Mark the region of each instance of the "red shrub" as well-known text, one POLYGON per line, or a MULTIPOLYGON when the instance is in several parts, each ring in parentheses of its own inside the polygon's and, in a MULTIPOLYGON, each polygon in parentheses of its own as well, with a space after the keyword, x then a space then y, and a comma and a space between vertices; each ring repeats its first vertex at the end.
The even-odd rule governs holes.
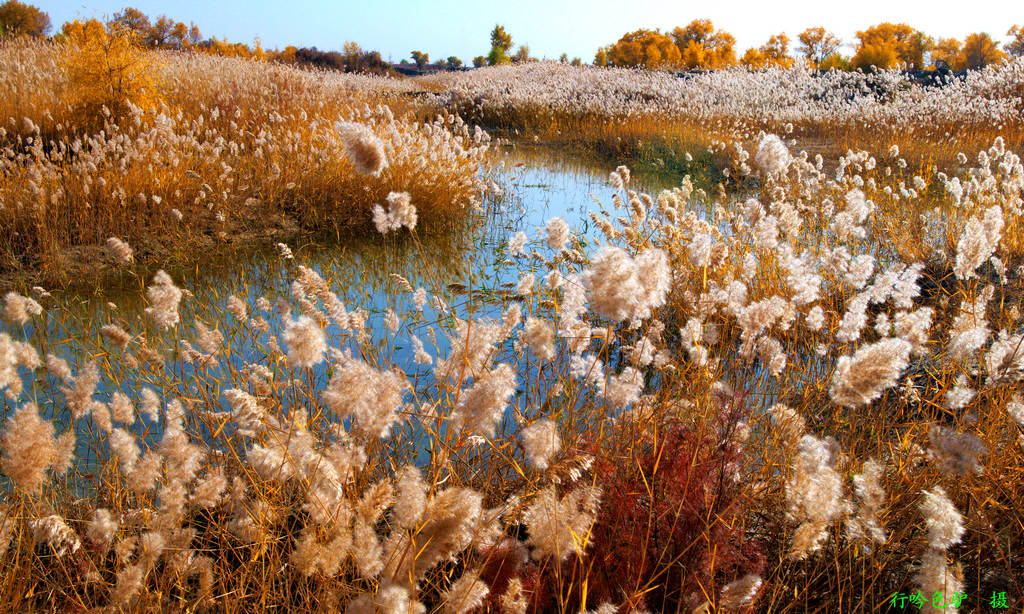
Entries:
POLYGON ((607 600, 615 604, 632 595, 633 607, 645 607, 653 611, 690 611, 705 601, 715 602, 715 589, 749 573, 761 573, 765 561, 760 547, 746 536, 739 496, 741 491, 740 468, 742 446, 731 433, 697 434, 678 425, 662 433, 657 443, 624 458, 604 458, 595 463, 597 478, 605 493, 587 557, 590 565, 588 602, 595 605, 607 600))
POLYGON ((622 450, 588 450, 597 457, 594 466, 596 480, 604 495, 586 554, 581 561, 571 557, 556 568, 552 561, 527 562, 524 552, 506 544, 495 548, 483 577, 490 581, 493 607, 513 576, 518 577, 531 596, 529 611, 580 611, 607 602, 662 612, 691 611, 705 601, 715 604, 720 587, 749 573, 760 574, 765 566, 762 547, 746 534, 740 497, 742 486, 740 471, 743 449, 740 421, 745 408, 740 398, 729 396, 708 432, 699 433, 677 424, 660 431, 652 443, 642 445, 621 443, 622 450), (582 595, 582 574, 586 575, 586 596, 582 595))

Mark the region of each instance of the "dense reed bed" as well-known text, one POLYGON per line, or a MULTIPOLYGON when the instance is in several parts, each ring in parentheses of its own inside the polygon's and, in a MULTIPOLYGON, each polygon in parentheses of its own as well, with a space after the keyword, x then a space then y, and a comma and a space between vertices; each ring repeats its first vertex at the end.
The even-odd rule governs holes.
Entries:
POLYGON ((0 134, 0 271, 42 273, 45 279, 63 281, 89 275, 108 262, 97 261, 98 250, 110 235, 132 242, 141 260, 158 263, 193 262, 196 251, 207 252, 227 243, 294 235, 300 229, 340 235, 371 230, 368 213, 391 193, 408 193, 426 227, 456 222, 483 197, 481 164, 488 137, 452 116, 425 117, 405 100, 412 86, 408 81, 298 70, 280 65, 195 54, 144 51, 100 29, 63 44, 6 39, 0 49, 0 113, 5 122, 0 134))
POLYGON ((750 71, 740 68, 677 76, 673 73, 635 69, 578 67, 550 62, 497 67, 429 77, 445 108, 458 111, 467 121, 556 145, 592 151, 610 160, 627 160, 691 170, 705 166, 685 163, 685 154, 698 155, 713 141, 742 138, 749 148, 761 131, 797 138, 802 147, 836 158, 848 149, 865 149, 877 155, 896 144, 912 162, 931 161, 949 164, 959 152, 986 149, 998 135, 1013 149, 1024 142, 1022 128, 1024 59, 1006 64, 968 73, 965 78, 947 77, 944 85, 921 85, 895 69, 868 74, 839 72, 815 73, 805 68, 750 71))
MULTIPOLYGON (((488 294, 496 302, 468 317, 429 275, 403 284, 409 310, 389 309, 377 318, 346 300, 328 262, 308 266, 281 245, 289 277, 277 287, 198 302, 163 271, 146 284, 146 319, 102 322, 102 332, 52 345, 46 335, 49 297, 6 295, 0 359, 6 419, 0 431, 4 502, 0 525, 0 601, 4 609, 152 611, 575 612, 885 611, 901 595, 919 594, 948 612, 977 610, 996 592, 1006 593, 1015 608, 1024 592, 1020 469, 1024 455, 1021 211, 1024 168, 1001 139, 943 174, 907 177, 900 152, 845 154, 837 172, 791 152, 777 136, 766 135, 745 158, 744 197, 698 194, 687 177, 678 188, 651 195, 634 193, 625 166, 612 173, 590 236, 553 217, 533 240, 519 232, 504 242, 504 257, 521 272, 514 292, 488 294)), ((409 234, 410 204, 397 197, 371 216, 387 241, 409 234)), ((131 268, 128 243, 110 241, 112 256, 131 268)))
POLYGON ((1024 231, 1020 60, 936 89, 913 85, 897 73, 812 75, 804 70, 724 71, 680 79, 669 74, 537 64, 412 81, 318 73, 234 59, 142 50, 95 27, 59 44, 6 40, 0 48, 0 234, 2 271, 35 270, 60 280, 108 267, 137 285, 137 297, 77 320, 43 287, 4 293, 0 339, 0 611, 595 612, 760 612, 897 611, 910 595, 946 612, 977 611, 1000 593, 1016 609, 1024 598, 1024 475, 1024 231), (495 228, 481 212, 497 197, 483 158, 489 137, 466 122, 479 122, 529 140, 661 163, 663 173, 703 167, 705 176, 677 174, 673 190, 638 194, 626 165, 612 172, 589 220, 550 219, 533 237, 517 231, 486 255, 472 237, 495 228), (362 235, 420 264, 416 275, 366 281, 400 288, 401 299, 383 306, 348 292, 353 278, 291 241, 276 246, 283 278, 256 285, 244 270, 223 272, 192 289, 157 265, 196 261, 195 252, 255 237, 277 241, 290 229, 362 235), (492 256, 498 262, 465 288, 459 276, 492 256))

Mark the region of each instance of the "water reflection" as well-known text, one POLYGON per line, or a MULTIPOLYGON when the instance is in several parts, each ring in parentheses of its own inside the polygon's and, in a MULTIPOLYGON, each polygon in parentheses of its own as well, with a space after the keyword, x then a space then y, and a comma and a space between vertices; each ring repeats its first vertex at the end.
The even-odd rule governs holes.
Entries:
MULTIPOLYGON (((143 387, 160 391, 165 402, 177 397, 196 410, 225 410, 224 388, 246 385, 246 364, 266 365, 276 378, 302 376, 311 390, 323 390, 328 380, 327 361, 306 373, 288 370, 281 354, 272 351, 289 319, 271 310, 254 308, 261 297, 273 304, 280 296, 288 299, 296 265, 306 266, 324 278, 349 311, 365 310, 367 337, 359 344, 352 333, 329 324, 326 329, 331 347, 372 355, 379 363, 403 368, 419 389, 434 385, 431 367, 415 363, 411 339, 415 334, 434 358, 447 355, 450 349, 444 326, 451 327, 456 318, 495 319, 517 298, 513 291, 522 269, 546 273, 535 260, 509 261, 506 251, 508 237, 522 230, 533 240, 541 240, 546 220, 559 215, 585 235, 594 235, 587 213, 598 208, 597 198, 610 210, 609 166, 525 148, 497 151, 493 161, 502 193, 487 200, 488 216, 467 216, 457 228, 427 234, 374 236, 339 243, 309 239, 290 244, 294 259, 283 258, 272 244, 241 250, 228 257, 211 258, 190 269, 169 271, 177 285, 187 291, 180 308, 181 324, 169 330, 158 330, 146 313, 145 290, 152 280, 128 271, 118 281, 88 294, 70 292, 43 299, 45 314, 24 329, 5 328, 15 338, 31 341, 43 354, 52 353, 67 360, 77 375, 91 359, 106 367, 96 398, 108 400, 116 389, 137 400, 143 387), (217 361, 191 363, 180 359, 182 348, 196 344, 196 321, 224 335, 223 352, 217 361), (225 312, 227 298, 234 295, 249 305, 249 317, 265 317, 270 329, 261 333, 225 312), (126 352, 104 340, 101 329, 113 323, 134 336, 126 352), (389 309, 402 321, 397 334, 392 334, 384 322, 389 309), (418 306, 410 289, 424 288, 433 300, 418 306), (158 369, 144 366, 149 352, 158 369)), ((35 399, 42 414, 63 424, 71 424, 60 381, 40 370, 36 374, 23 398, 35 399)), ((87 435, 79 438, 78 458, 86 469, 107 454, 93 420, 78 420, 73 423, 87 435)), ((655 191, 678 184, 678 178, 637 174, 631 184, 636 190, 655 191)), ((159 437, 159 423, 142 417, 129 430, 152 443, 159 437)), ((316 406, 318 400, 286 395, 277 411, 283 414, 316 406)), ((6 400, 3 416, 13 412, 14 404, 6 400)), ((211 437, 204 425, 195 423, 191 427, 211 437)), ((516 400, 523 412, 528 401, 524 395, 516 400)))

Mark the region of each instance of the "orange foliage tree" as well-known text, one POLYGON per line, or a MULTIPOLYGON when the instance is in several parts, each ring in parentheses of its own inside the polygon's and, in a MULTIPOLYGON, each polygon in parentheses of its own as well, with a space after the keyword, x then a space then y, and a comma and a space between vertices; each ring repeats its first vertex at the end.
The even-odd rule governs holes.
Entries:
POLYGON ((136 38, 148 47, 179 49, 191 48, 199 43, 202 39, 200 31, 194 23, 187 25, 183 22, 177 22, 165 15, 161 15, 151 22, 148 16, 138 9, 133 7, 126 7, 120 11, 116 12, 108 23, 108 28, 119 28, 132 32, 136 38))
POLYGON ((96 128, 108 114, 123 115, 131 104, 145 109, 155 103, 154 93, 158 90, 157 69, 155 58, 145 52, 136 30, 117 23, 104 24, 95 19, 83 22, 77 20, 63 24, 61 33, 54 38, 67 46, 67 51, 60 56, 68 77, 68 103, 78 116, 75 125, 96 128))
POLYGON ((835 53, 841 43, 839 38, 822 27, 812 27, 805 30, 797 36, 800 43, 798 51, 802 54, 809 64, 816 68, 820 68, 825 59, 835 53))
POLYGON ((955 70, 960 70, 960 60, 961 42, 957 39, 953 38, 941 38, 936 42, 931 51, 930 58, 932 67, 937 68, 946 67, 955 70))
POLYGON ((766 44, 761 47, 761 53, 765 56, 768 66, 777 66, 787 68, 793 66, 794 62, 793 58, 789 54, 789 45, 790 39, 784 32, 770 37, 766 44))
POLYGON ((1006 56, 1004 52, 998 48, 998 44, 986 33, 972 33, 965 38, 964 44, 960 51, 960 58, 963 69, 977 69, 992 64, 1000 63, 1005 60, 1006 56))
POLYGON ((739 62, 744 66, 752 70, 759 70, 765 68, 767 64, 767 60, 758 48, 748 48, 739 62))
POLYGON ((201 51, 212 54, 229 57, 235 57, 260 61, 264 61, 269 59, 267 52, 263 49, 259 39, 255 40, 252 47, 240 42, 232 43, 224 39, 219 39, 213 37, 208 40, 199 43, 196 48, 201 51))
POLYGON ((124 30, 132 32, 138 40, 144 40, 150 27, 150 22, 149 17, 140 10, 129 6, 113 14, 112 18, 107 23, 107 27, 111 29, 115 27, 124 30))
POLYGON ((625 34, 618 42, 608 48, 606 52, 608 63, 615 66, 642 66, 649 69, 678 67, 681 63, 681 55, 674 41, 657 30, 650 30, 643 29, 625 34))
POLYGON ((944 66, 954 70, 978 69, 990 64, 1000 63, 1006 59, 1006 53, 998 48, 998 44, 986 33, 974 33, 967 36, 962 46, 958 39, 949 38, 941 39, 932 48, 930 56, 932 67, 939 68, 944 66))
POLYGON ((17 0, 9 0, 0 6, 0 37, 24 35, 35 36, 45 36, 51 28, 51 22, 47 13, 32 5, 22 3, 17 0))
POLYGON ((681 55, 682 66, 686 68, 715 69, 731 66, 736 63, 735 48, 735 38, 729 33, 723 30, 715 30, 711 20, 705 19, 693 20, 687 27, 677 27, 673 30, 671 35, 681 55))
POLYGON ((932 39, 921 32, 905 24, 882 23, 857 33, 859 44, 851 63, 857 68, 868 70, 873 66, 881 69, 897 67, 904 63, 908 69, 917 70, 924 68, 924 54, 930 50, 933 44, 932 39))
POLYGON ((176 22, 161 14, 145 33, 145 40, 148 46, 154 47, 178 49, 188 48, 196 44, 202 39, 198 28, 194 23, 188 26, 182 22, 176 22))
POLYGON ((741 59, 741 64, 752 70, 757 70, 772 67, 788 68, 794 66, 794 60, 789 54, 789 37, 783 33, 771 36, 765 44, 758 48, 749 48, 741 59))

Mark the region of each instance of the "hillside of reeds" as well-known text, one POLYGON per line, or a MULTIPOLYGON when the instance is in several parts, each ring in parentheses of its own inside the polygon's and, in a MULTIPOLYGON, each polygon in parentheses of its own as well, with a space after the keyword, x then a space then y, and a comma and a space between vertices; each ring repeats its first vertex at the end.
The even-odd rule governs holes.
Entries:
POLYGON ((1013 149, 1024 143, 1024 59, 967 73, 966 77, 949 76, 942 86, 920 84, 896 69, 870 73, 833 71, 815 72, 803 67, 754 71, 738 68, 677 75, 670 72, 620 68, 577 67, 550 62, 505 66, 434 76, 424 80, 440 91, 440 104, 469 121, 509 135, 593 153, 609 161, 624 161, 697 173, 707 160, 693 164, 686 156, 706 158, 705 150, 716 141, 741 139, 747 147, 756 144, 759 132, 785 134, 799 142, 801 148, 834 159, 851 149, 863 149, 877 155, 895 144, 912 163, 950 163, 958 153, 984 150, 998 135, 1013 149))

